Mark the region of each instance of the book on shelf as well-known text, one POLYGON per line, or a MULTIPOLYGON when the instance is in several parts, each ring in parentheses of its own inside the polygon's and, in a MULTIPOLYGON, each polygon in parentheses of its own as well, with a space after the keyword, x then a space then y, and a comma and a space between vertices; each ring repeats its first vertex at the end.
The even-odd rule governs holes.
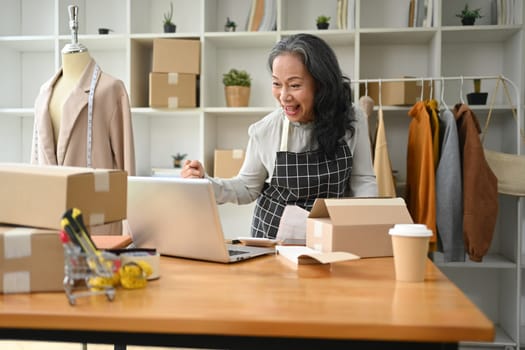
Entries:
POLYGON ((355 28, 355 0, 338 0, 337 5, 337 28, 342 30, 353 29, 355 28))
POLYGON ((265 0, 255 0, 255 8, 253 12, 253 16, 251 22, 251 26, 248 31, 258 31, 261 25, 265 11, 265 0))
POLYGON ((409 27, 414 27, 414 22, 415 4, 415 0, 410 0, 409 7, 408 28, 409 27))
POLYGON ((277 7, 276 0, 264 0, 264 14, 260 25, 258 29, 260 31, 270 31, 275 29, 276 27, 277 11, 277 7))

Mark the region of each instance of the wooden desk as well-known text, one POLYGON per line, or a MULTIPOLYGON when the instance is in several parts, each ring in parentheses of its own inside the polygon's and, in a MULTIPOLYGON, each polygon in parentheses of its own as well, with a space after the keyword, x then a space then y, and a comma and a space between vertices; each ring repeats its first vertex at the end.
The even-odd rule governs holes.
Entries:
POLYGON ((425 283, 395 283, 393 260, 389 258, 364 259, 327 266, 293 266, 281 256, 267 256, 229 265, 171 258, 161 258, 161 279, 149 283, 145 289, 133 290, 118 289, 114 302, 108 301, 103 295, 77 299, 77 306, 70 306, 64 293, 16 294, 0 296, 0 337, 9 339, 52 340, 97 343, 219 348, 267 349, 272 348, 305 349, 349 348, 349 343, 375 349, 383 345, 405 349, 420 348, 455 348, 458 341, 493 341, 494 326, 477 307, 428 260, 425 283))

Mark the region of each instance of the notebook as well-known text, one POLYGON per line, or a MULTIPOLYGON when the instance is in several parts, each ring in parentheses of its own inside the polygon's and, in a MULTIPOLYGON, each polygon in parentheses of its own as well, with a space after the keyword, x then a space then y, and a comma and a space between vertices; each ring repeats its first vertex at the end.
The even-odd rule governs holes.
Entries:
POLYGON ((262 255, 275 253, 275 248, 264 248, 225 243, 225 239, 211 182, 206 179, 186 179, 178 177, 151 177, 129 176, 128 181, 127 219, 129 231, 135 246, 139 248, 155 248, 163 255, 226 263, 239 261, 262 255))

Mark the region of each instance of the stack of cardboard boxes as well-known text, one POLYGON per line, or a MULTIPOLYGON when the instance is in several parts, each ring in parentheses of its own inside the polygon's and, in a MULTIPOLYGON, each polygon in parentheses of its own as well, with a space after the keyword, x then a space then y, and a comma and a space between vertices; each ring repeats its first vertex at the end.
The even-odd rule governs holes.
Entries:
POLYGON ((162 39, 160 38, 153 41, 153 60, 152 71, 149 77, 149 106, 153 108, 193 108, 197 106, 197 80, 200 73, 200 41, 189 39, 162 39))
POLYGON ((85 225, 94 226, 120 221, 126 218, 127 204, 127 172, 119 170, 107 170, 84 168, 48 166, 40 166, 25 164, 0 163, 0 293, 15 293, 63 291, 64 267, 64 251, 59 236, 62 215, 70 208, 81 209, 85 225))

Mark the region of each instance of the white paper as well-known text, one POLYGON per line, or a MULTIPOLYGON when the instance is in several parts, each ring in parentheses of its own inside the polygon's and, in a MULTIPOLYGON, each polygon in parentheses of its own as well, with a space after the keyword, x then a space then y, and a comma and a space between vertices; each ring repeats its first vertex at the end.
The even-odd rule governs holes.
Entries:
POLYGON ((306 224, 309 211, 297 206, 293 205, 287 205, 284 210, 281 219, 276 238, 277 240, 282 242, 291 239, 298 240, 296 239, 306 240, 306 224))

